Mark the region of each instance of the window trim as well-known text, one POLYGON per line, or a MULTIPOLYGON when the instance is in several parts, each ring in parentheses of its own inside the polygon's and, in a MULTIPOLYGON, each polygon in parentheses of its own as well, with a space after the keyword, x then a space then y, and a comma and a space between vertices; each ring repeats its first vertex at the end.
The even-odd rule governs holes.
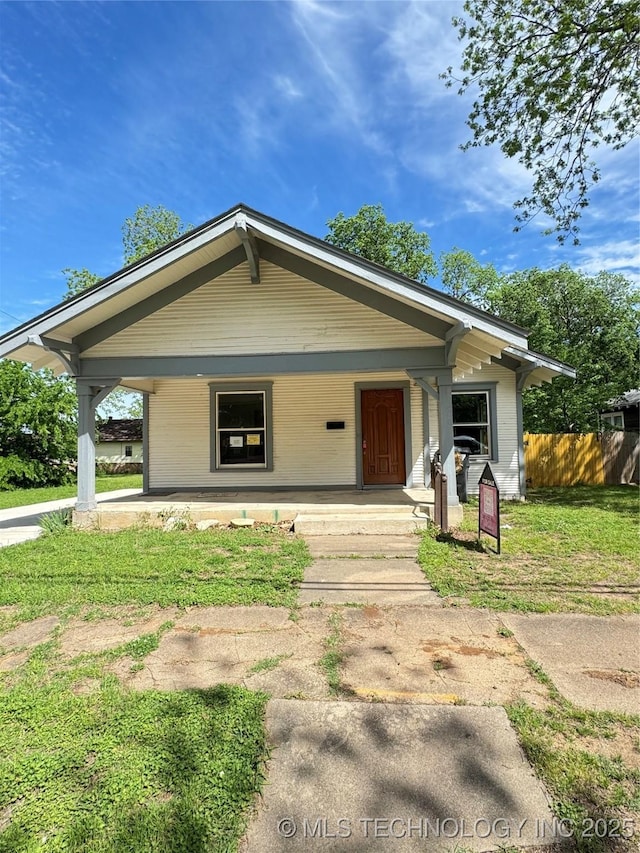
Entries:
MULTIPOLYGON (((495 462, 499 462, 498 424, 496 395, 497 381, 491 382, 467 383, 458 383, 454 382, 451 387, 452 393, 452 397, 459 393, 486 393, 488 398, 488 415, 489 421, 488 425, 489 435, 489 454, 475 455, 470 457, 470 459, 487 460, 495 462)), ((455 420, 452 425, 456 427, 455 420)))
POLYGON ((133 458, 133 445, 131 444, 125 444, 124 449, 124 456, 127 458, 133 458))
POLYGON ((620 411, 613 412, 601 413, 600 417, 603 427, 609 430, 625 430, 625 423, 624 412, 620 411), (614 421, 619 418, 622 422, 618 426, 614 421))
POLYGON ((219 382, 209 383, 210 399, 210 472, 215 473, 226 473, 233 472, 250 474, 274 470, 273 457, 273 414, 272 397, 273 381, 261 382, 219 382), (217 399, 217 394, 250 393, 264 393, 265 464, 220 465, 218 452, 217 399))

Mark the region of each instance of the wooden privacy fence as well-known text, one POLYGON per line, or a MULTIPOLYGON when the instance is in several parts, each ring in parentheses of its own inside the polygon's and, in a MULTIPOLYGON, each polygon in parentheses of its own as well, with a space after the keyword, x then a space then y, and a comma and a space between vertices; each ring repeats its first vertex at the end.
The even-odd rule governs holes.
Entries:
POLYGON ((525 469, 528 486, 569 486, 578 484, 591 485, 610 485, 639 482, 640 437, 636 433, 612 431, 599 434, 525 434, 525 469))

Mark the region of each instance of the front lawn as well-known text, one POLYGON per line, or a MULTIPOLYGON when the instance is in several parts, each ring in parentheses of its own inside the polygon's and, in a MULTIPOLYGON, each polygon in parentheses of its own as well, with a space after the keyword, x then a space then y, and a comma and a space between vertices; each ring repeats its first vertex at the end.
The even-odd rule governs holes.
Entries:
POLYGON ((638 489, 632 486, 606 487, 577 487, 532 489, 526 502, 505 502, 501 503, 502 555, 488 552, 494 541, 483 537, 485 548, 478 548, 476 543, 478 508, 476 503, 465 506, 465 519, 461 529, 444 536, 430 529, 423 537, 419 557, 423 570, 435 590, 452 604, 463 603, 500 610, 537 611, 571 611, 598 614, 640 612, 640 560, 638 554, 638 489))
POLYGON ((0 605, 18 605, 32 612, 46 612, 62 606, 121 605, 129 604, 171 606, 267 604, 274 606, 293 606, 297 597, 297 586, 310 559, 305 543, 278 530, 161 531, 156 529, 128 530, 111 533, 90 532, 68 529, 61 532, 0 550, 0 605))
POLYGON ((640 837, 640 761, 640 716, 579 708, 562 697, 546 674, 537 664, 529 660, 529 667, 534 677, 549 689, 548 703, 545 708, 534 708, 521 701, 506 705, 505 710, 527 756, 552 797, 552 811, 563 823, 563 832, 573 838, 580 853, 605 853, 610 850, 625 853, 637 850, 640 837))
POLYGON ((0 680, 0 853, 63 853, 123 853, 130 850, 151 853, 223 853, 236 850, 253 796, 261 788, 266 750, 263 720, 266 696, 223 684, 207 691, 129 692, 95 663, 51 673, 52 649, 42 645, 26 667, 0 680), (91 675, 98 686, 88 693, 82 687, 91 675))
MULTIPOLYGON (((68 485, 28 489, 20 489, 9 491, 0 491, 0 510, 44 502, 75 497, 77 493, 77 483, 66 484, 68 485)), ((100 493, 122 489, 142 489, 142 474, 137 474, 96 475, 96 492, 100 493)))

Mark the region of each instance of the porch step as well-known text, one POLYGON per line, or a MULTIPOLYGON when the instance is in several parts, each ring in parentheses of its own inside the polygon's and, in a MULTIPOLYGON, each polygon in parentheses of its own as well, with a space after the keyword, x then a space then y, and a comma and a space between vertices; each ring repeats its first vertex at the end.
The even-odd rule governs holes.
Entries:
POLYGON ((319 535, 389 535, 413 533, 427 526, 430 522, 428 515, 423 513, 413 514, 406 511, 402 512, 389 512, 345 513, 298 514, 293 521, 294 532, 308 536, 319 535))

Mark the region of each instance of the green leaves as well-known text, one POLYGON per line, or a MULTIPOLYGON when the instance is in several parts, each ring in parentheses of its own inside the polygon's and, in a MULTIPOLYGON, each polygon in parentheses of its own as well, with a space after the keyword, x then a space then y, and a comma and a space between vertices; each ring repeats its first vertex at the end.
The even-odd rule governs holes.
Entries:
POLYGON ((177 238, 192 227, 184 224, 176 213, 167 209, 161 205, 153 208, 147 204, 137 209, 134 216, 126 219, 122 228, 124 252, 124 264, 130 264, 161 248, 177 238))
POLYGON ((552 4, 544 0, 466 0, 464 7, 471 20, 453 18, 461 40, 466 40, 462 63, 463 79, 456 78, 450 67, 442 76, 448 86, 458 82, 460 95, 472 88, 477 95, 467 122, 473 136, 462 148, 498 144, 508 157, 515 157, 533 173, 532 193, 516 202, 516 230, 541 211, 556 221, 553 229, 562 243, 570 235, 577 243, 578 221, 592 185, 599 180, 599 171, 591 155, 600 142, 619 149, 635 137, 640 119, 640 74, 638 65, 640 0, 617 2, 607 0, 566 0, 561 4, 552 4))
POLYGON ((28 365, 3 359, 0 363, 0 490, 35 486, 58 485, 72 480, 69 462, 76 457, 76 396, 71 380, 65 377, 57 378, 48 370, 34 372, 28 365))
POLYGON ((542 387, 528 390, 523 397, 525 431, 536 432, 589 432, 599 430, 598 413, 610 399, 636 386, 640 365, 637 341, 640 318, 637 294, 623 276, 603 272, 592 278, 564 265, 554 270, 533 269, 503 277, 499 285, 488 293, 489 310, 530 330, 529 347, 573 366, 577 371, 576 381, 561 377, 542 387))
POLYGON ((347 217, 341 212, 327 223, 331 231, 325 238, 328 242, 340 248, 358 255, 417 281, 424 282, 437 275, 437 265, 430 248, 430 239, 426 233, 417 231, 412 223, 403 221, 392 223, 388 221, 380 204, 374 205, 363 205, 354 216, 347 217))
MULTIPOLYGON (((137 209, 133 216, 126 219, 122 227, 123 249, 123 261, 126 266, 161 248, 176 239, 192 227, 183 223, 178 214, 160 205, 154 207, 143 205, 137 209)), ((100 281, 102 277, 84 268, 80 269, 66 268, 61 271, 66 276, 67 290, 63 299, 69 299, 100 281)))

